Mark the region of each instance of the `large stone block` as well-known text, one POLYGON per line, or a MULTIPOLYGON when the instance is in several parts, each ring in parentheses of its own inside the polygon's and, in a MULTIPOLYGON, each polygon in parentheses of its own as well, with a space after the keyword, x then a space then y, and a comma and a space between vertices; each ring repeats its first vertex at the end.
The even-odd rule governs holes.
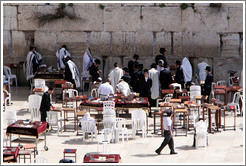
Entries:
POLYGON ((180 31, 181 29, 181 11, 179 7, 165 7, 161 8, 157 7, 143 7, 142 10, 143 20, 142 18, 141 24, 142 30, 149 31, 180 31))
POLYGON ((191 32, 180 32, 176 33, 173 33, 173 55, 176 56, 188 57, 193 56, 194 52, 194 42, 193 33, 191 32))
POLYGON ((136 55, 137 53, 140 57, 139 60, 148 58, 149 61, 149 58, 154 58, 155 56, 153 50, 153 44, 154 46, 153 39, 153 32, 137 32, 136 35, 136 55))
POLYGON ((164 47, 166 50, 166 55, 171 55, 171 33, 167 32, 156 32, 155 45, 155 55, 158 55, 159 53, 160 48, 164 47))
POLYGON ((97 8, 84 8, 80 6, 75 6, 72 8, 70 7, 66 7, 65 10, 69 13, 77 16, 77 19, 72 20, 66 17, 61 19, 55 20, 44 25, 45 26, 40 26, 37 17, 40 17, 41 15, 48 14, 53 14, 55 13, 58 6, 20 6, 19 9, 19 13, 20 13, 18 17, 19 25, 19 29, 24 30, 38 30, 36 29, 45 30, 52 30, 61 31, 65 30, 66 31, 70 30, 81 31, 99 31, 103 30, 103 12, 101 9, 97 8))
POLYGON ((218 34, 214 32, 200 32, 198 33, 194 33, 194 56, 197 57, 215 57, 220 55, 219 51, 220 43, 220 38, 218 34))
POLYGON ((240 7, 236 8, 229 8, 229 30, 232 32, 243 32, 243 7, 240 7))
POLYGON ((222 50, 221 55, 224 57, 239 57, 239 53, 240 37, 238 33, 236 34, 231 33, 227 33, 227 34, 222 35, 222 50))
POLYGON ((104 21, 104 31, 136 31, 140 30, 140 7, 119 7, 121 8, 113 7, 107 7, 104 11, 103 19, 104 21))
POLYGON ((3 6, 3 29, 6 30, 17 30, 18 26, 17 28, 17 7, 13 6, 3 6))
POLYGON ((228 20, 227 18, 228 8, 213 8, 209 7, 207 8, 201 7, 197 7, 196 10, 198 11, 194 12, 192 8, 188 8, 184 10, 182 10, 182 31, 216 31, 221 32, 228 31, 228 20))
POLYGON ((22 31, 12 31, 12 35, 13 47, 13 56, 16 57, 21 57, 26 55, 27 53, 27 49, 28 51, 26 40, 25 33, 22 31))
POLYGON ((3 34, 3 63, 4 65, 9 62, 9 58, 11 57, 11 36, 10 31, 5 31, 4 29, 3 34))
POLYGON ((107 56, 111 55, 112 48, 111 47, 111 40, 112 34, 111 32, 107 32, 103 31, 102 33, 101 31, 100 43, 99 47, 99 51, 101 56, 107 56))
POLYGON ((242 8, 243 7, 243 3, 222 3, 222 6, 225 7, 237 7, 242 8))

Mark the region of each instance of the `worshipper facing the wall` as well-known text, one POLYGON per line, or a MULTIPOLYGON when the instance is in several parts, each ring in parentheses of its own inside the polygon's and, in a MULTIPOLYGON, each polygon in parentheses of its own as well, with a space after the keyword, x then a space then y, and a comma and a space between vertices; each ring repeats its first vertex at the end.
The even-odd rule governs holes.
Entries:
POLYGON ((106 83, 101 84, 99 88, 98 87, 98 91, 99 97, 101 95, 106 96, 113 95, 114 94, 114 90, 111 84, 110 83, 109 79, 108 81, 104 82, 106 83))
POLYGON ((89 112, 87 112, 84 116, 79 122, 79 127, 82 127, 81 123, 84 121, 90 121, 94 123, 96 126, 96 122, 95 119, 91 117, 89 112))
POLYGON ((131 83, 131 76, 129 74, 129 69, 126 67, 124 67, 123 70, 123 76, 120 78, 122 79, 130 85, 131 83))
POLYGON ((159 156, 164 147, 168 144, 170 151, 171 156, 173 154, 177 154, 177 152, 175 152, 174 148, 173 131, 173 126, 171 118, 172 114, 172 112, 170 109, 167 113, 167 117, 166 115, 163 119, 164 131, 164 139, 161 145, 155 152, 156 152, 159 156))
POLYGON ((117 93, 121 93, 125 96, 128 96, 131 92, 129 85, 129 84, 122 79, 121 79, 117 85, 116 86, 116 91, 117 93))
POLYGON ((48 91, 47 91, 43 94, 40 107, 41 117, 41 121, 47 122, 46 121, 47 115, 47 111, 50 111, 51 106, 53 110, 53 107, 51 103, 51 94, 53 94, 53 88, 51 87, 49 87, 48 91))
POLYGON ((181 61, 177 60, 176 63, 176 70, 177 68, 176 73, 174 79, 176 83, 181 84, 182 90, 184 87, 184 78, 183 69, 181 67, 181 61))
POLYGON ((163 60, 163 67, 164 65, 168 65, 168 64, 166 60, 165 54, 166 50, 165 48, 160 48, 159 52, 161 53, 155 57, 155 62, 157 66, 159 62, 159 60, 163 60))
POLYGON ((172 82, 173 84, 172 76, 170 70, 168 70, 168 65, 167 65, 165 66, 164 67, 164 71, 163 69, 160 73, 159 81, 160 79, 161 89, 169 89, 169 86, 172 82))
POLYGON ((186 86, 187 90, 189 90, 190 84, 191 86, 192 76, 192 67, 190 62, 188 58, 184 57, 182 61, 182 65, 181 66, 183 70, 184 75, 184 79, 186 86))
POLYGON ((114 91, 116 87, 116 86, 123 75, 123 70, 120 68, 119 67, 117 62, 115 62, 114 65, 114 69, 109 73, 108 78, 110 80, 112 87, 113 85, 114 91))
POLYGON ((40 53, 38 52, 37 51, 36 47, 34 47, 34 52, 39 65, 41 64, 43 58, 42 57, 40 53))
POLYGON ((65 56, 65 61, 64 59, 65 65, 65 76, 64 80, 65 80, 72 83, 74 86, 73 85, 74 89, 75 89, 79 87, 80 87, 80 78, 78 69, 74 62, 73 62, 69 56, 65 56))
POLYGON ((63 69, 65 68, 64 59, 65 56, 67 56, 71 57, 71 55, 67 50, 67 49, 66 45, 62 45, 61 49, 56 52, 57 62, 57 64, 58 70, 63 69))
POLYGON ((157 70, 157 66, 155 63, 151 64, 150 68, 151 67, 150 71, 149 69, 149 78, 152 79, 151 95, 150 106, 153 107, 156 105, 156 101, 159 96, 159 75, 157 70))
POLYGON ((27 82, 28 81, 30 87, 31 83, 30 85, 30 79, 32 79, 37 71, 38 71, 38 67, 39 67, 38 61, 35 55, 35 51, 34 47, 30 47, 30 50, 27 55, 26 59, 26 63, 25 66, 26 64, 25 68, 26 70, 25 73, 27 82))
POLYGON ((100 64, 101 61, 98 59, 97 58, 94 62, 94 64, 89 68, 89 72, 92 77, 92 81, 94 82, 95 81, 100 77, 99 74, 101 73, 98 68, 100 64))
POLYGON ((142 71, 140 71, 139 65, 140 64, 136 63, 134 65, 134 72, 132 77, 131 86, 134 92, 139 93, 140 91, 140 80, 143 80, 144 79, 144 75, 142 71))
POLYGON ((212 84, 213 80, 213 76, 211 72, 211 67, 209 66, 207 66, 205 70, 206 70, 206 74, 207 74, 204 85, 202 91, 202 95, 208 95, 207 103, 208 101, 209 103, 209 98, 211 91, 212 84))
POLYGON ((164 71, 164 65, 163 67, 164 61, 162 59, 158 61, 157 69, 159 76, 160 74, 160 73, 163 69, 164 71))
POLYGON ((206 72, 205 70, 207 66, 209 66, 206 62, 202 62, 198 64, 197 67, 195 75, 195 83, 199 85, 200 84, 202 83, 203 84, 206 78, 206 72))
POLYGON ((132 77, 133 77, 134 69, 134 65, 137 61, 139 59, 139 55, 135 54, 134 53, 133 59, 128 62, 129 75, 132 77))

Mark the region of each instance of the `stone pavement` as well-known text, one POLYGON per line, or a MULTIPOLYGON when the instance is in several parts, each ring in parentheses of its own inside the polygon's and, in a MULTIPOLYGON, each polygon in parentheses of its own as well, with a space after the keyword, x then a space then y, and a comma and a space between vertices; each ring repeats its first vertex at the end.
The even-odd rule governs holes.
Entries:
MULTIPOLYGON (((149 163, 162 164, 173 163, 177 164, 186 163, 219 163, 223 164, 227 163, 232 164, 244 162, 243 117, 239 116, 237 118, 237 126, 236 131, 232 130, 228 130, 213 134, 209 134, 208 139, 209 145, 206 150, 203 146, 196 149, 192 148, 194 130, 189 131, 187 137, 183 136, 178 136, 174 137, 175 148, 179 155, 169 155, 170 152, 168 146, 164 148, 162 152, 159 156, 154 152, 162 142, 164 138, 159 135, 153 134, 153 118, 149 118, 149 130, 147 138, 141 138, 141 134, 137 135, 135 140, 132 139, 130 119, 127 120, 127 125, 129 129, 129 140, 122 143, 121 139, 118 143, 113 143, 109 145, 109 149, 110 153, 119 153, 122 158, 122 163, 149 163)), ((77 149, 77 163, 83 163, 83 155, 89 152, 97 152, 97 144, 94 138, 94 143, 91 143, 91 139, 86 140, 84 145, 82 141, 82 136, 76 136, 76 132, 71 132, 69 131, 61 133, 57 136, 55 129, 49 133, 47 137, 47 145, 49 149, 47 152, 43 148, 44 142, 43 140, 43 135, 38 143, 38 157, 44 157, 48 159, 49 163, 58 163, 63 157, 63 148, 73 148, 77 149)), ((13 105, 7 107, 7 111, 3 112, 2 113, 3 122, 2 124, 4 130, 6 128, 5 113, 8 111, 16 111, 18 119, 25 119, 30 118, 30 114, 26 109, 28 105, 26 103, 29 93, 28 87, 18 87, 17 90, 13 87, 11 87, 12 91, 12 101, 13 105)), ((233 123, 233 119, 229 113, 226 117, 229 125, 233 123)), ((102 151, 102 145, 100 145, 98 150, 102 151)), ((13 145, 17 145, 18 141, 14 141, 13 145)), ((72 123, 67 127, 72 127, 72 123)), ((98 140, 100 135, 97 136, 98 140)), ((20 142, 23 144, 26 142, 20 142)), ((158 128, 160 127, 158 123, 158 128)))

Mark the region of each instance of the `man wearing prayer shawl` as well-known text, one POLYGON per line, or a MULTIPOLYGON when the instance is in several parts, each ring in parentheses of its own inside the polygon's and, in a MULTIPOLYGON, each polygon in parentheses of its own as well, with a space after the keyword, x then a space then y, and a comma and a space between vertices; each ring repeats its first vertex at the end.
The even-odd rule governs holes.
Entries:
POLYGON ((56 53, 57 60, 57 64, 58 70, 66 68, 65 67, 65 65, 63 61, 65 56, 67 56, 71 57, 71 55, 67 50, 67 49, 66 45, 63 45, 60 50, 59 49, 56 53))
POLYGON ((201 82, 201 81, 205 81, 206 77, 206 71, 205 73, 206 66, 210 66, 205 62, 202 62, 197 65, 196 76, 195 75, 196 79, 196 82, 195 83, 199 85, 201 82))
POLYGON ((65 59, 66 64, 64 65, 66 65, 65 68, 65 80, 66 80, 74 84, 74 89, 78 88, 79 86, 80 88, 80 78, 78 69, 74 62, 72 62, 69 56, 66 56, 65 59))
POLYGON ((26 60, 26 72, 25 70, 26 80, 28 81, 32 78, 33 78, 38 69, 38 62, 35 55, 34 50, 35 52, 34 47, 30 47, 30 50, 27 55, 26 60))
POLYGON ((109 73, 108 78, 110 80, 112 87, 113 85, 114 91, 116 87, 116 86, 123 75, 123 71, 122 69, 118 67, 118 63, 116 63, 118 62, 114 63, 114 67, 116 67, 109 73))
POLYGON ((156 100, 159 96, 159 75, 157 70, 157 66, 154 62, 150 67, 152 68, 149 71, 149 77, 152 81, 151 93, 151 97, 150 104, 152 107, 156 105, 156 100))
POLYGON ((185 57, 182 62, 182 65, 181 66, 183 70, 184 78, 185 83, 191 82, 192 80, 192 67, 188 59, 185 57))
POLYGON ((91 53, 90 48, 87 48, 84 54, 83 59, 83 66, 82 77, 88 78, 90 76, 89 72, 89 68, 93 65, 94 61, 91 53))
POLYGON ((130 88, 128 83, 121 79, 117 85, 116 86, 116 92, 122 93, 124 96, 128 96, 131 92, 130 88))

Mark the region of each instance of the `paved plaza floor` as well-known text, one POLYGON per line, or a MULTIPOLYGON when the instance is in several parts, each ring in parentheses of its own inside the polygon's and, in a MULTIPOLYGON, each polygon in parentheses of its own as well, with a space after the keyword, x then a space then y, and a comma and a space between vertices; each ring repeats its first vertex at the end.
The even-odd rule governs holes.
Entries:
MULTIPOLYGON (((192 147, 193 142, 194 130, 189 131, 187 136, 175 136, 174 139, 175 150, 179 153, 176 155, 169 155, 170 152, 168 146, 164 148, 160 155, 156 155, 155 151, 163 141, 163 137, 161 135, 153 134, 153 118, 148 118, 149 129, 148 131, 147 138, 142 138, 140 134, 136 136, 136 139, 132 139, 131 118, 127 119, 127 126, 129 129, 129 140, 122 143, 121 139, 118 143, 110 143, 109 149, 110 153, 120 154, 122 159, 122 163, 150 163, 163 164, 174 163, 178 164, 185 163, 230 163, 228 164, 237 163, 242 163, 244 160, 244 146, 243 117, 238 115, 236 123, 237 123, 236 131, 232 130, 228 130, 214 133, 208 135, 208 140, 209 146, 205 149, 203 146, 196 149, 192 147)), ((38 143, 38 156, 47 158, 49 163, 58 163, 63 157, 63 149, 68 148, 73 149, 77 149, 77 163, 83 163, 83 158, 86 153, 97 151, 97 142, 91 143, 90 139, 86 140, 86 143, 83 143, 81 135, 77 136, 76 132, 70 131, 64 132, 57 135, 56 130, 47 133, 47 145, 50 150, 45 151, 43 147, 44 143, 43 136, 39 137, 41 138, 38 143)), ((30 92, 28 87, 11 87, 12 100, 13 106, 8 106, 6 111, 2 113, 2 124, 3 130, 7 128, 5 118, 7 111, 16 111, 18 119, 27 119, 31 117, 31 113, 26 110, 28 106, 26 102, 30 92)), ((233 117, 229 113, 226 117, 229 125, 233 124, 233 117)), ((14 141, 13 145, 18 145, 18 141, 14 141)), ((33 141, 20 142, 23 144, 28 143, 33 141)), ((98 150, 102 151, 102 145, 100 145, 98 150)), ((160 129, 159 118, 157 127, 160 129)), ((53 104, 56 106, 61 106, 61 104, 53 104)), ((72 123, 67 127, 72 127, 72 123)))

